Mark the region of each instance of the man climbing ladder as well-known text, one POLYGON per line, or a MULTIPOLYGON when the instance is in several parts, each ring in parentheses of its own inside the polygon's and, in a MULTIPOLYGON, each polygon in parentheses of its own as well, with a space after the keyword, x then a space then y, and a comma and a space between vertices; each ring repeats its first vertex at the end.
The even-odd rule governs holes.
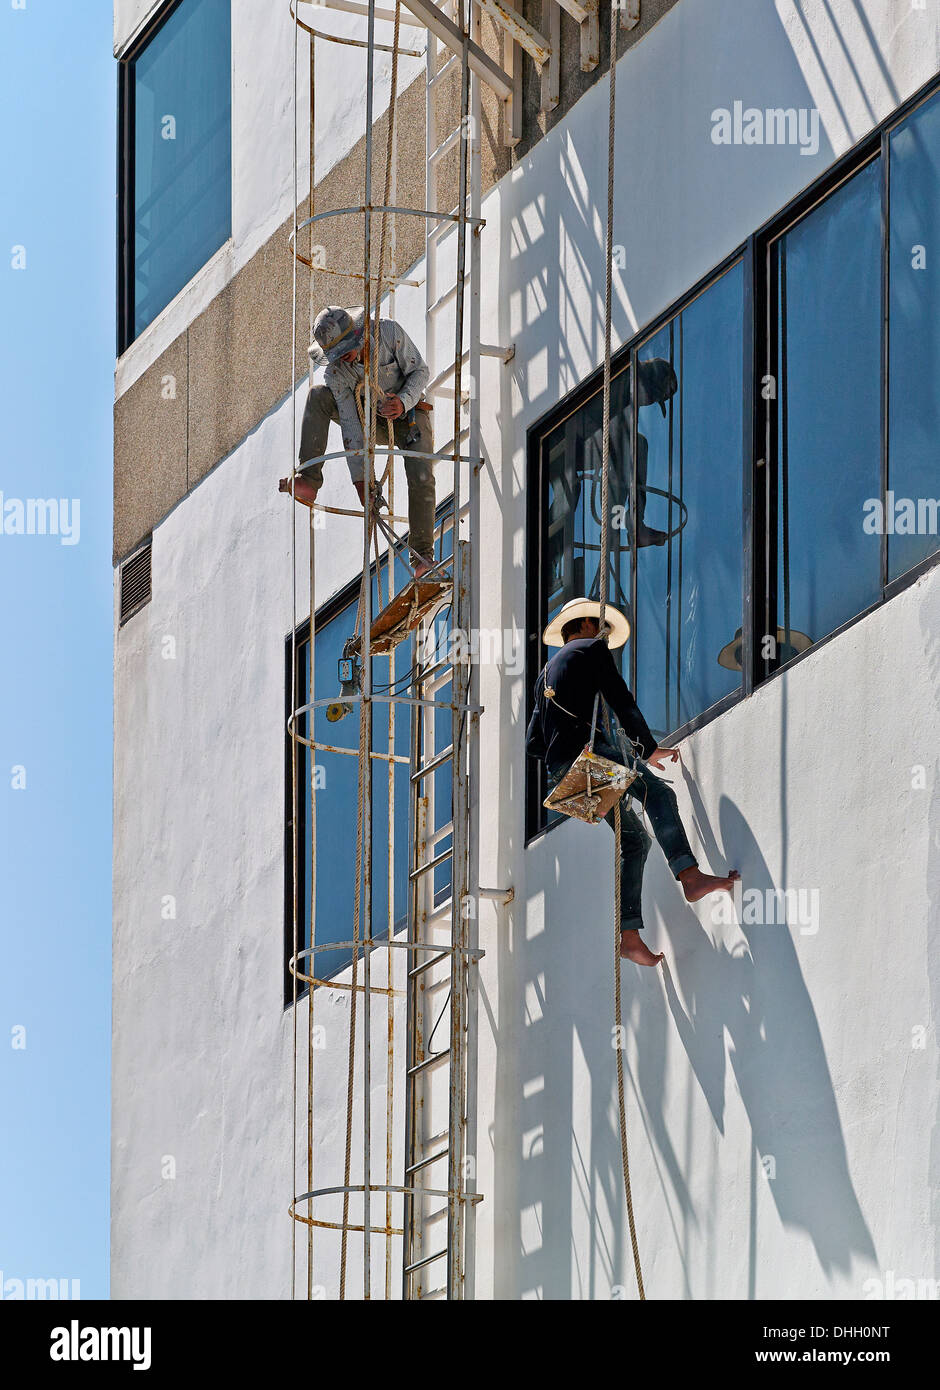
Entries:
MULTIPOLYGON (((627 793, 641 800, 670 868, 691 903, 715 891, 732 891, 737 869, 722 877, 705 874, 698 867, 679 815, 676 798, 670 786, 655 775, 667 759, 677 760, 678 752, 658 746, 632 695, 615 666, 609 648, 621 647, 629 638, 629 625, 624 615, 608 603, 604 614, 611 630, 607 642, 599 634, 599 604, 586 599, 570 600, 544 631, 543 643, 562 648, 548 662, 536 681, 536 702, 526 735, 526 754, 544 760, 551 786, 557 786, 591 738, 596 697, 600 697, 619 722, 627 741, 640 749, 629 753, 601 737, 594 739, 594 752, 614 763, 623 764, 635 775, 627 793)), ((639 935, 643 927, 641 903, 643 869, 651 841, 634 810, 620 811, 620 878, 621 894, 620 955, 640 965, 658 966, 664 953, 653 954, 639 935)), ((615 829, 615 810, 611 807, 604 819, 615 829)))
MULTIPOLYGON (((327 361, 324 382, 310 387, 303 418, 299 454, 299 473, 293 486, 296 500, 312 506, 322 484, 322 463, 314 461, 326 452, 330 420, 340 423, 351 479, 364 506, 363 423, 356 394, 364 379, 363 353, 364 313, 362 308, 350 310, 331 305, 317 315, 310 355, 315 365, 327 361)), ((421 398, 431 373, 406 331, 392 319, 379 320, 377 378, 379 401, 376 414, 392 426, 397 447, 426 455, 434 453, 429 404, 421 398)), ((416 579, 432 568, 435 500, 433 465, 429 458, 405 458, 409 505, 409 540, 416 579)), ((290 493, 292 480, 282 478, 278 490, 290 493)))

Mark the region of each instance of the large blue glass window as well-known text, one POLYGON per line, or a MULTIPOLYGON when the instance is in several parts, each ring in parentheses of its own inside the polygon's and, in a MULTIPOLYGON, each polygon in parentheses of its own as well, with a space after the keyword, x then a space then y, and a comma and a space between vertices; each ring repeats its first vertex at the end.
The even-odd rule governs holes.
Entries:
MULTIPOLYGON (((609 488, 609 601, 631 618, 632 640, 612 654, 656 736, 664 737, 741 688, 741 660, 728 660, 742 629, 743 587, 742 498, 743 273, 740 260, 633 352, 612 374, 609 488), (631 382, 639 382, 634 403, 631 382)), ((539 630, 569 600, 580 595, 599 598, 601 571, 602 386, 597 383, 540 441, 530 535, 538 536, 539 564, 531 618, 539 630)), ((555 823, 560 817, 541 806, 546 790, 543 768, 529 766, 529 830, 555 823)), ((533 631, 541 665, 549 656, 533 631)))
POLYGON ((636 696, 653 733, 659 738, 682 726, 741 686, 740 662, 728 661, 726 651, 743 624, 742 493, 743 272, 740 261, 637 350, 638 374, 642 381, 645 362, 669 362, 678 385, 661 409, 639 410, 637 485, 647 531, 637 549, 636 696))
POLYGON ((231 0, 181 0, 151 37, 122 64, 123 153, 122 194, 124 205, 122 236, 122 349, 144 330, 231 234, 231 0))
MULTIPOLYGON (((287 877, 286 960, 293 954, 293 919, 295 902, 299 949, 310 948, 311 906, 315 906, 317 946, 354 939, 360 704, 349 704, 339 718, 332 717, 344 703, 338 664, 348 639, 357 633, 358 583, 320 611, 314 628, 315 710, 298 716, 298 733, 320 746, 313 750, 288 738, 288 798, 287 877)), ((413 737, 428 762, 453 741, 452 714, 379 698, 373 704, 372 748, 375 755, 394 754, 394 762, 382 755, 372 758, 371 928, 361 919, 359 936, 379 940, 404 929, 409 919, 412 836, 410 762, 413 737)), ((435 616, 419 652, 414 638, 402 642, 393 653, 372 657, 372 694, 411 697, 417 661, 425 668, 443 666, 433 699, 448 704, 453 698, 452 607, 447 602, 435 616)), ((421 832, 429 841, 424 860, 443 855, 452 845, 452 770, 449 758, 420 780, 421 832)), ((301 710, 310 700, 310 631, 303 629, 293 650, 294 674, 291 678, 289 646, 287 697, 301 710)), ((351 948, 317 950, 314 969, 303 965, 303 972, 326 980, 351 965, 351 948)), ((430 873, 430 892, 435 906, 451 896, 452 864, 446 857, 430 873)), ((375 617, 389 601, 388 557, 372 576, 372 612, 375 617)), ((437 545, 439 559, 451 554, 453 533, 445 518, 437 545)), ((396 556, 393 588, 400 593, 412 575, 396 556)), ((287 1000, 293 997, 293 982, 285 980, 287 1000)), ((359 890, 365 883, 363 862, 359 890)))
MULTIPOLYGON (((299 745, 295 829, 299 857, 297 886, 298 934, 305 949, 310 945, 311 900, 316 899, 316 944, 352 940, 356 895, 359 705, 355 703, 339 721, 327 719, 328 705, 300 718, 297 729, 306 740, 313 729, 314 741, 348 752, 311 751, 305 744, 299 745), (315 801, 316 874, 313 878, 311 801, 315 801)), ((391 763, 382 757, 373 759, 372 825, 373 837, 371 934, 376 940, 402 928, 407 920, 409 813, 410 706, 379 702, 374 705, 372 749, 377 753, 393 752, 405 761, 391 763), (390 823, 394 829, 394 873, 390 880, 388 852, 390 823)), ((318 620, 315 630, 315 690, 317 700, 333 698, 340 703, 339 663, 345 642, 355 631, 358 591, 344 606, 331 606, 325 621, 318 620)), ((373 659, 374 691, 387 693, 391 684, 408 674, 410 644, 405 644, 393 655, 373 659)), ((328 979, 351 964, 352 950, 317 951, 314 975, 328 979)), ((309 701, 309 635, 296 646, 298 709, 309 701)), ((377 581, 373 576, 373 614, 381 608, 377 581)), ((401 589, 408 576, 399 562, 396 584, 401 589)), ((360 937, 367 934, 366 923, 360 922, 360 937)), ((386 565, 381 580, 387 585, 386 565)))
POLYGON ((777 625, 783 630, 777 655, 782 659, 809 640, 816 642, 881 598, 881 545, 879 537, 864 530, 866 502, 881 496, 881 166, 876 159, 848 181, 774 243, 778 377, 777 440, 777 625))
MULTIPOLYGON (((537 606, 539 631, 570 599, 583 595, 599 597, 601 574, 601 536, 602 394, 596 390, 542 438, 538 474, 534 482, 537 509, 534 521, 541 539, 537 606)), ((632 467, 629 445, 632 421, 629 365, 618 369, 611 382, 609 508, 617 524, 610 530, 609 577, 609 602, 629 613, 631 592, 629 510, 632 467)), ((538 822, 552 824, 561 819, 556 812, 546 812, 541 804, 547 791, 542 767, 528 769, 538 782, 536 796, 538 822)), ((629 645, 612 653, 624 676, 629 674, 629 645)), ((550 655, 538 642, 542 662, 550 655)))

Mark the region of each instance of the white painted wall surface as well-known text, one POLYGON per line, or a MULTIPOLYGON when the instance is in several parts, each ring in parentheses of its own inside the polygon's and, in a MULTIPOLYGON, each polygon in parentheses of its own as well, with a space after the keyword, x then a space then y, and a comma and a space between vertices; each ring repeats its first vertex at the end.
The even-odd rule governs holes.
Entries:
MULTIPOLYGON (((940 784, 937 779, 940 580, 936 571, 685 742, 676 791, 694 845, 713 869, 737 863, 747 887, 819 888, 819 931, 713 923, 707 905, 685 906, 654 847, 644 889, 652 946, 667 951, 668 973, 623 970, 631 1165, 647 1289, 650 1297, 865 1297, 867 1279, 937 1277, 936 1124, 940 784), (927 789, 911 790, 914 766, 926 765, 927 789)), ((288 1297, 290 1286, 290 1016, 282 1011, 283 640, 291 625, 289 515, 274 486, 291 458, 290 406, 282 404, 174 510, 153 536, 154 601, 116 635, 113 1250, 114 1296, 288 1297), (160 921, 161 898, 178 895, 177 922, 160 921), (177 1179, 160 1181, 161 1155, 177 1156, 177 1179), (176 661, 160 658, 163 636, 177 637, 176 661)), ((634 1296, 619 1166, 612 1019, 612 849, 609 831, 570 824, 524 849, 523 681, 483 667, 481 881, 516 887, 511 909, 483 904, 478 1119, 477 1298, 634 1296)), ((844 149, 938 68, 937 17, 902 3, 773 5, 683 0, 618 67, 618 236, 628 249, 617 292, 616 338, 660 312, 844 149), (827 89, 832 111, 819 155, 712 146, 710 112, 733 103, 823 106, 827 89)), ((608 96, 603 83, 487 198, 484 258, 501 271, 484 279, 483 340, 517 343, 510 365, 484 360, 482 625, 525 628, 525 430, 600 361, 602 349, 604 151, 596 141, 608 96)), ((361 548, 356 522, 335 519, 317 555, 319 601, 354 574, 361 548)), ((331 1074, 318 1118, 324 1172, 335 1173, 345 1093, 331 1074)), ((349 502, 344 464, 335 462, 323 500, 349 502)), ((409 329, 420 322, 420 290, 397 308, 409 329)))

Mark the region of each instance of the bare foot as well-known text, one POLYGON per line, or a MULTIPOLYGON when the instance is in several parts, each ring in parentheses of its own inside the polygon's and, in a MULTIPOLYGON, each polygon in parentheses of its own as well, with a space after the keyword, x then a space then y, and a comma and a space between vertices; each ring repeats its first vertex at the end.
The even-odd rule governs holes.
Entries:
POLYGON ((620 954, 621 958, 630 960, 639 965, 654 967, 664 959, 664 953, 653 954, 642 940, 638 930, 622 930, 620 936, 620 954))
POLYGON ((741 878, 737 869, 731 871, 726 877, 703 874, 697 866, 682 871, 678 876, 687 901, 695 902, 712 892, 719 891, 733 892, 733 883, 741 878))
POLYGON ((414 566, 414 577, 416 581, 420 579, 429 571, 434 567, 434 561, 419 556, 414 566))
MULTIPOLYGON (((295 500, 309 506, 313 505, 318 494, 318 488, 302 475, 296 475, 294 481, 294 494, 295 500)), ((291 478, 283 478, 279 480, 278 487, 279 492, 290 494, 291 490, 291 478)))

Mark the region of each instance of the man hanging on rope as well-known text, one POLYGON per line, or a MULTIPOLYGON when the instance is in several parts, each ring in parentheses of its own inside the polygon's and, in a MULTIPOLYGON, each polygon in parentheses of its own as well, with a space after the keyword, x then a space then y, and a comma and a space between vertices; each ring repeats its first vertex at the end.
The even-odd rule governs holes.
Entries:
MULTIPOLYGON (((604 613, 611 630, 608 642, 599 636, 599 604, 586 599, 569 600, 544 631, 543 643, 561 648, 548 662, 536 681, 536 702, 526 735, 526 753, 545 762, 550 785, 555 787, 591 739, 595 696, 600 695, 618 721, 627 741, 639 747, 639 753, 616 748, 599 732, 594 743, 594 752, 638 771, 627 792, 642 802, 671 870, 691 903, 714 891, 732 891, 737 869, 722 877, 701 873, 680 819, 675 793, 652 769, 661 771, 665 759, 677 760, 678 751, 658 746, 632 695, 618 671, 609 650, 623 645, 630 634, 625 616, 608 604, 604 613)), ((634 810, 621 809, 621 956, 642 965, 656 966, 664 954, 653 954, 642 940, 641 890, 644 864, 651 842, 634 810)), ((614 808, 604 817, 614 830, 614 808)))
MULTIPOLYGON (((310 461, 326 452, 330 420, 340 423, 352 482, 364 506, 363 424, 355 390, 364 380, 363 354, 364 310, 329 306, 316 317, 310 355, 315 365, 327 361, 323 384, 310 387, 302 424, 299 455, 299 473, 294 482, 295 499, 312 506, 322 484, 322 463, 310 461)), ((379 320, 377 367, 378 415, 382 421, 392 421, 396 446, 429 455, 434 451, 429 406, 421 397, 430 375, 428 367, 404 329, 394 320, 379 320)), ((431 459, 405 457, 409 504, 409 540, 418 579, 433 566, 435 487, 431 459)), ((376 421, 376 444, 385 445, 388 436, 376 421)), ((290 478, 279 480, 279 491, 290 493, 290 478)))

